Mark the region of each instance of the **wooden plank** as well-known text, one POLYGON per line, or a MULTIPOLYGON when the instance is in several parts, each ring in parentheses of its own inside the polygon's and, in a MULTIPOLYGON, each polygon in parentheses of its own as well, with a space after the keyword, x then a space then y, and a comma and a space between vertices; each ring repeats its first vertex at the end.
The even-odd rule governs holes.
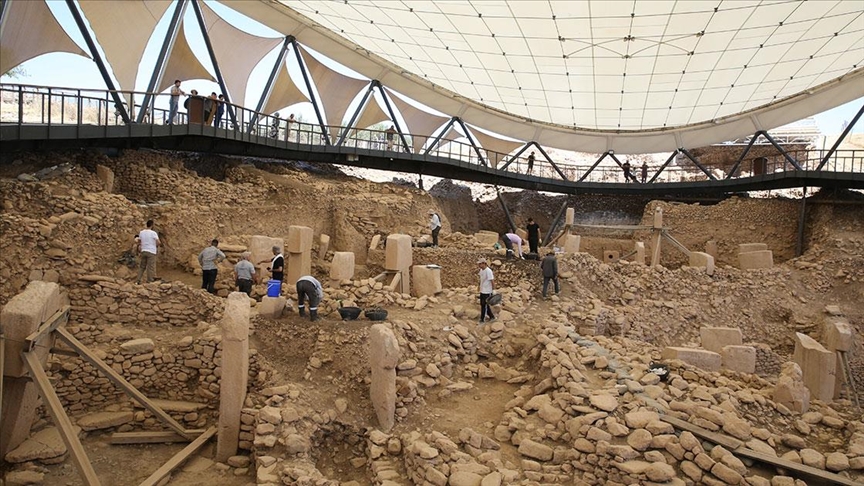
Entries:
POLYGON ((154 486, 170 473, 174 469, 184 462, 188 457, 200 448, 211 438, 216 434, 216 427, 211 427, 186 447, 175 455, 155 472, 141 483, 140 486, 154 486))
MULTIPOLYGON (((172 431, 139 431, 137 432, 121 432, 113 433, 110 440, 111 444, 119 445, 126 444, 164 443, 190 442, 188 439, 172 431)), ((190 430, 189 433, 198 436, 205 430, 198 430, 194 431, 190 430)))
POLYGON ((717 444, 722 445, 725 449, 733 450, 743 446, 743 442, 727 435, 716 433, 669 415, 660 415, 660 420, 668 423, 679 429, 689 431, 695 435, 703 438, 717 444))
POLYGON ((862 482, 857 482, 839 475, 830 472, 777 457, 745 448, 730 451, 737 456, 742 456, 781 468, 789 471, 793 471, 802 476, 814 478, 834 484, 849 486, 861 486, 862 482))
POLYGON ((27 343, 27 350, 32 350, 35 345, 37 345, 38 341, 54 330, 59 326, 67 322, 70 309, 68 305, 62 308, 43 323, 32 333, 25 338, 25 342, 27 343))
POLYGON ((24 352, 23 357, 25 366, 28 370, 34 382, 39 389, 42 398, 46 405, 54 423, 57 427, 63 440, 66 445, 83 480, 89 486, 102 486, 75 431, 71 422, 53 388, 37 356, 31 352, 24 352))
POLYGON ((193 440, 193 436, 187 432, 185 428, 133 386, 112 368, 94 354, 84 345, 75 338, 64 328, 59 328, 56 331, 61 339, 71 348, 75 350, 80 356, 107 376, 111 381, 153 414, 164 423, 181 435, 189 440, 193 440))

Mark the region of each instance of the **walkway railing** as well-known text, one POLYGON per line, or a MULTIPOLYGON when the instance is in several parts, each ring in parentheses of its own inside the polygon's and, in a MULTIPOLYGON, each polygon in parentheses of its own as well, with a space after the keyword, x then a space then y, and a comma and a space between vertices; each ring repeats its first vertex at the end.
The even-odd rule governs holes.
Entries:
MULTIPOLYGON (((151 93, 153 101, 144 117, 142 125, 187 125, 201 127, 211 126, 218 129, 207 135, 231 139, 269 139, 268 143, 293 148, 302 145, 324 147, 342 142, 340 146, 394 153, 397 157, 402 153, 448 158, 483 167, 502 168, 508 173, 543 178, 596 183, 678 183, 726 179, 733 163, 715 167, 694 163, 682 153, 670 156, 667 164, 651 164, 643 178, 640 158, 633 159, 630 180, 625 180, 624 172, 612 156, 606 159, 607 165, 577 163, 565 160, 552 161, 535 152, 535 160, 531 163, 525 149, 519 157, 483 149, 464 137, 455 140, 441 139, 427 135, 402 134, 380 130, 351 128, 346 134, 343 126, 323 126, 303 121, 290 121, 276 114, 259 113, 241 106, 202 96, 182 96, 178 99, 179 109, 170 121, 170 94, 151 93)), ((15 84, 1 84, 0 89, 0 122, 4 125, 34 125, 47 127, 49 136, 51 126, 125 126, 110 91, 15 84)), ((805 171, 821 170, 825 172, 864 173, 864 150, 836 150, 825 160, 828 151, 815 149, 797 150, 765 157, 752 157, 742 160, 732 177, 740 178, 798 170, 790 162, 790 157, 805 171)), ((136 119, 141 109, 134 101, 145 97, 145 92, 119 91, 131 119, 136 119)))

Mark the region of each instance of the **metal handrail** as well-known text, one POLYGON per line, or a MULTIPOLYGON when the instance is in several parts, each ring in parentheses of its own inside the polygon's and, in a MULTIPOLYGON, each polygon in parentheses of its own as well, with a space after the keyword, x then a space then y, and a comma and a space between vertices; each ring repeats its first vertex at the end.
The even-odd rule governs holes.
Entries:
MULTIPOLYGON (((631 180, 626 181, 621 167, 581 165, 563 161, 551 163, 536 155, 532 172, 528 172, 529 158, 523 153, 517 157, 476 147, 465 139, 438 139, 431 135, 406 134, 407 148, 399 135, 382 130, 355 128, 328 126, 298 121, 289 122, 276 114, 261 113, 236 104, 200 97, 201 112, 178 107, 173 124, 201 127, 199 133, 223 138, 249 140, 288 148, 300 145, 323 146, 334 145, 341 139, 343 149, 396 152, 455 160, 478 166, 478 170, 501 170, 524 177, 557 178, 593 183, 674 183, 707 181, 710 177, 698 167, 685 160, 686 165, 671 164, 658 174, 657 167, 650 169, 643 182, 640 165, 634 164, 631 170, 631 180), (223 119, 217 121, 212 114, 219 102, 225 107, 223 119), (229 104, 235 112, 234 124, 226 115, 229 104), (208 125, 217 129, 212 133, 203 131, 208 125)), ((142 125, 167 125, 170 113, 164 106, 170 98, 170 94, 136 91, 37 86, 22 84, 0 84, 0 124, 45 125, 49 138, 52 127, 62 125, 126 126, 121 118, 112 95, 119 94, 131 118, 135 120, 143 106, 134 103, 136 97, 150 99, 142 125)), ((733 178, 750 177, 796 171, 785 156, 779 153, 775 156, 747 158, 736 168, 733 178)), ((864 150, 836 150, 819 171, 826 172, 864 172, 864 150)), ((815 171, 828 151, 816 149, 796 150, 787 153, 806 171, 815 171)), ((718 179, 725 178, 730 166, 716 167, 703 164, 718 179)), ((179 102, 195 99, 187 95, 179 102)))

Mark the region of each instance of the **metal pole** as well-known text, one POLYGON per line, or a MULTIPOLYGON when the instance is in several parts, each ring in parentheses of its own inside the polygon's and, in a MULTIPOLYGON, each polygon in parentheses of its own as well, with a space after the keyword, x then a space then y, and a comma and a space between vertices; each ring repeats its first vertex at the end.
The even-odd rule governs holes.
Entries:
MULTIPOLYGON (((378 89, 381 95, 390 116, 402 141, 404 150, 407 153, 411 153, 403 130, 398 122, 397 118, 389 100, 389 98, 386 94, 380 82, 374 79, 373 82, 378 89)), ((421 188, 422 190, 422 183, 421 188)))
POLYGON ((756 132, 749 142, 747 146, 739 157, 734 165, 727 175, 726 179, 731 179, 734 175, 743 161, 746 156, 749 152, 756 141, 762 133, 762 130, 756 132))
POLYGON ((316 114, 325 144, 330 145, 331 144, 328 131, 326 127, 315 95, 312 88, 311 82, 297 44, 296 40, 292 36, 291 44, 307 89, 308 94, 316 114))
POLYGON ((423 153, 427 154, 438 144, 441 139, 448 131, 452 126, 456 119, 455 117, 450 119, 444 127, 439 133, 427 147, 423 153))
POLYGON ((804 234, 806 219, 806 210, 807 188, 808 187, 804 186, 801 202, 801 207, 799 216, 797 237, 796 246, 796 257, 802 256, 804 249, 804 234))
MULTIPOLYGON (((823 158, 816 170, 821 170, 840 145, 845 139, 848 134, 864 113, 864 103, 861 107, 851 121, 844 130, 828 152, 823 158)), ((854 151, 853 153, 853 162, 854 160, 854 151)))
MULTIPOLYGON (((166 65, 165 61, 168 55, 173 49, 174 42, 179 31, 178 27, 185 11, 186 4, 186 0, 177 0, 177 4, 173 14, 153 71, 149 84, 142 102, 142 107, 137 116, 136 123, 142 123, 147 114, 150 103, 155 101, 153 94, 161 82, 166 65)), ((151 124, 153 120, 151 116, 151 124)))
MULTIPOLYGON (((225 97, 225 104, 231 120, 235 127, 237 127, 235 112, 223 77, 217 61, 207 29, 205 20, 199 4, 199 0, 190 0, 192 4, 211 62, 217 77, 218 83, 225 97)), ((238 104, 242 106, 243 100, 239 100, 238 104)))
POLYGON ((587 177, 602 161, 606 156, 610 154, 608 151, 603 153, 591 167, 579 178, 577 182, 581 182, 585 180, 587 177))
POLYGON ((374 80, 370 84, 359 105, 352 115, 346 127, 344 127, 336 144, 336 146, 341 146, 344 142, 349 132, 366 105, 374 88, 374 80))
POLYGON ((504 171, 513 161, 518 159, 520 155, 524 153, 532 144, 536 144, 532 141, 525 144, 517 153, 510 157, 508 161, 501 167, 498 169, 504 171))
POLYGON ((783 155, 787 162, 791 164, 797 170, 803 170, 796 160, 791 157, 777 142, 776 143, 767 131, 763 131, 763 136, 783 155))
POLYGON ((560 223, 561 219, 564 215, 568 206, 568 201, 566 196, 564 202, 553 220, 541 245, 544 246, 548 245, 552 237, 552 235, 557 228, 560 223))
POLYGON ((569 180, 563 172, 559 168, 545 150, 538 144, 535 141, 534 144, 537 148, 539 152, 543 155, 556 171, 565 181, 569 180))
MULTIPOLYGON (((73 0, 66 0, 66 3, 84 39, 108 89, 110 94, 114 101, 116 109, 120 114, 125 124, 130 124, 131 120, 120 95, 109 74, 106 66, 103 61, 81 14, 73 0)), ((9 7, 3 6, 4 10, 9 7)))
POLYGON ((0 3, 0 37, 4 29, 8 14, 9 8, 10 8, 11 0, 2 0, 2 3, 0 3))
POLYGON ((288 49, 294 39, 293 36, 286 36, 282 47, 273 68, 267 81, 254 113, 252 115, 249 125, 249 132, 251 132, 262 110, 272 93, 273 85, 285 59, 288 49))
MULTIPOLYGON (((716 180, 716 177, 712 174, 685 148, 679 148, 679 151, 682 153, 692 162, 704 173, 712 180, 716 180)), ((767 132, 765 135, 767 136, 767 132)))
POLYGON ((504 212, 511 230, 514 234, 516 230, 515 222, 514 222, 510 213, 508 209, 501 196, 498 186, 496 185, 495 187, 499 202, 504 212))
POLYGON ((479 147, 474 141, 467 127, 461 119, 455 116, 454 119, 458 123, 459 123, 466 135, 469 141, 471 146, 473 147, 478 158, 483 165, 489 167, 482 155, 479 147))
POLYGON ((660 168, 659 168, 648 182, 649 184, 654 182, 658 178, 661 173, 674 159, 678 153, 678 150, 674 150, 671 154, 660 168))

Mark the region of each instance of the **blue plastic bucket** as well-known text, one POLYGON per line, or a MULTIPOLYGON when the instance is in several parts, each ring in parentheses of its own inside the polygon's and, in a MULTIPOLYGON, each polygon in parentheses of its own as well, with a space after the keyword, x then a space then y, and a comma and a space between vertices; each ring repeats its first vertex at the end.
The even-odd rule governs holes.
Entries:
POLYGON ((281 280, 269 280, 267 286, 267 297, 278 297, 281 292, 281 280))

